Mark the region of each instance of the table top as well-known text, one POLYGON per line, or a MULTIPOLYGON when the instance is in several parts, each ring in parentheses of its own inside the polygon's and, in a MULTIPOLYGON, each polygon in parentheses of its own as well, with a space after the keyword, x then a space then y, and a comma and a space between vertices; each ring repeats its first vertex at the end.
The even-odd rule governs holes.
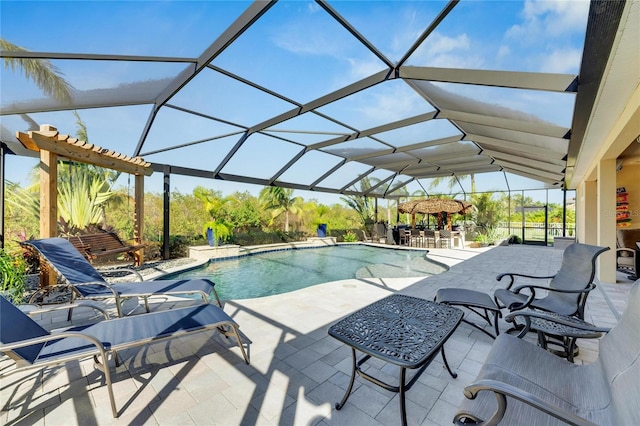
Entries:
POLYGON ((430 359, 442 346, 457 327, 463 316, 462 311, 454 307, 447 306, 423 299, 404 295, 394 294, 365 307, 347 316, 330 327, 329 334, 344 343, 364 353, 405 368, 418 368, 430 359))

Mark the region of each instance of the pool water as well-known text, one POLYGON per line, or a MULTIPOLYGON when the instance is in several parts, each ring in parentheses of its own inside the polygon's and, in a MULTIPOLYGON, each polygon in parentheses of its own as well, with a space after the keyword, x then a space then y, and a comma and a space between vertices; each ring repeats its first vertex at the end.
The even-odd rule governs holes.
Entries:
POLYGON ((447 268, 441 264, 427 259, 424 251, 380 248, 363 245, 338 245, 318 248, 283 250, 257 254, 226 260, 212 261, 202 267, 162 277, 166 279, 191 278, 207 278, 215 282, 215 288, 221 298, 225 300, 255 298, 284 293, 326 282, 354 278, 389 278, 430 276, 444 272, 447 268))

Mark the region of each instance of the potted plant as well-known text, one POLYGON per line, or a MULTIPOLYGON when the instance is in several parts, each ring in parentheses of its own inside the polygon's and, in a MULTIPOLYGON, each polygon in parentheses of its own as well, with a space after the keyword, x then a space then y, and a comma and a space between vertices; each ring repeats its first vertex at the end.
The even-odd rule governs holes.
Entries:
POLYGON ((218 246, 220 242, 224 241, 229 238, 232 234, 231 228, 225 224, 221 222, 213 220, 205 223, 203 227, 204 234, 208 240, 210 247, 218 246))
POLYGON ((327 226, 325 216, 329 211, 329 207, 322 205, 318 205, 316 208, 316 214, 317 216, 315 222, 317 229, 317 236, 322 238, 327 236, 327 226))
POLYGON ((27 263, 22 255, 11 255, 3 249, 0 249, 0 276, 2 279, 0 283, 0 293, 14 304, 19 304, 23 302, 24 294, 26 287, 26 279, 28 268, 27 263))

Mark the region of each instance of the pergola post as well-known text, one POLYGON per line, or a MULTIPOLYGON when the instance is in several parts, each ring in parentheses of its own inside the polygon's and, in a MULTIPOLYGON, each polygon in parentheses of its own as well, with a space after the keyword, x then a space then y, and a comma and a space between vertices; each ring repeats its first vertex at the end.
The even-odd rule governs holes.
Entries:
MULTIPOLYGON (((135 177, 135 202, 134 225, 134 238, 135 244, 142 244, 144 235, 144 175, 136 174, 135 177)), ((144 260, 144 248, 140 248, 134 252, 134 262, 135 266, 140 266, 144 260)))
POLYGON ((57 236, 57 165, 58 155, 50 151, 42 150, 40 152, 40 238, 49 238, 57 236))
MULTIPOLYGON (((56 237, 57 235, 57 167, 58 155, 50 151, 42 150, 40 152, 40 237, 45 238, 56 237)), ((57 274, 49 268, 45 262, 41 262, 40 267, 40 286, 47 286, 57 284, 57 274)))
POLYGON ((5 196, 5 159, 7 147, 4 143, 0 141, 0 249, 4 249, 4 228, 5 222, 4 218, 5 212, 5 202, 4 204, 5 196))

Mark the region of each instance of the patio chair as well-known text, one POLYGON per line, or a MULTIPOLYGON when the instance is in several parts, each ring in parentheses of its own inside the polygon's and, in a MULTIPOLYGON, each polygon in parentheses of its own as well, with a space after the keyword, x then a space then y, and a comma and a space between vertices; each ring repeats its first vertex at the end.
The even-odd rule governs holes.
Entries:
POLYGON ((433 230, 426 229, 424 232, 424 237, 425 245, 427 248, 432 247, 436 248, 436 232, 433 230))
MULTIPOLYGON (((114 397, 108 355, 111 354, 116 365, 120 366, 117 351, 167 339, 171 339, 216 328, 227 330, 227 334, 234 336, 238 343, 245 362, 249 362, 238 331, 238 325, 219 306, 208 304, 102 321, 88 326, 74 327, 51 334, 0 295, 0 352, 5 353, 17 363, 13 372, 26 369, 47 367, 93 356, 96 368, 104 373, 114 419, 119 416, 114 397)), ((1 374, 7 374, 10 369, 3 368, 1 374)))
MULTIPOLYGON (((109 284, 97 270, 80 254, 68 240, 61 238, 49 238, 38 240, 31 240, 20 243, 24 246, 31 247, 37 251, 57 273, 61 277, 68 283, 72 291, 72 303, 77 299, 105 300, 111 298, 115 299, 118 317, 123 317, 122 304, 127 298, 139 297, 143 298, 146 311, 149 312, 148 298, 152 296, 165 295, 197 295, 201 297, 204 304, 208 302, 210 294, 213 294, 218 305, 222 306, 214 287, 214 283, 207 279, 191 279, 130 282, 109 284)), ((137 274, 138 279, 142 280, 141 274, 129 269, 119 269, 127 272, 137 274)), ((37 291, 31 298, 30 304, 40 295, 37 291)), ((72 315, 69 311, 69 320, 72 315)))
POLYGON ((454 418, 454 423, 458 425, 481 424, 515 424, 540 425, 563 424, 586 425, 640 425, 640 412, 638 405, 640 394, 640 336, 638 328, 640 321, 640 282, 636 282, 631 289, 626 309, 618 323, 600 340, 598 357, 593 363, 586 365, 574 364, 557 357, 527 341, 508 334, 501 334, 495 341, 475 381, 464 389, 465 398, 454 418))
POLYGON ((494 299, 498 308, 506 308, 510 311, 520 310, 528 308, 552 312, 568 316, 576 316, 584 320, 584 309, 589 292, 595 288, 594 280, 597 257, 610 248, 583 244, 575 243, 568 246, 564 251, 561 267, 555 275, 549 276, 534 276, 516 273, 502 273, 495 278, 499 281, 508 276, 510 280, 508 287, 494 291, 494 299), (547 286, 527 284, 516 285, 516 277, 532 279, 541 279, 550 280, 547 286), (544 296, 536 297, 536 291, 543 291, 548 293, 544 296))
POLYGON ((638 244, 640 241, 640 229, 618 229, 616 233, 616 240, 617 244, 616 255, 616 262, 617 270, 622 272, 628 275, 630 279, 637 279, 640 266, 640 250, 638 244))
POLYGON ((452 232, 450 230, 444 229, 439 231, 439 240, 438 238, 439 246, 442 248, 446 247, 447 248, 452 248, 453 246, 452 232))

